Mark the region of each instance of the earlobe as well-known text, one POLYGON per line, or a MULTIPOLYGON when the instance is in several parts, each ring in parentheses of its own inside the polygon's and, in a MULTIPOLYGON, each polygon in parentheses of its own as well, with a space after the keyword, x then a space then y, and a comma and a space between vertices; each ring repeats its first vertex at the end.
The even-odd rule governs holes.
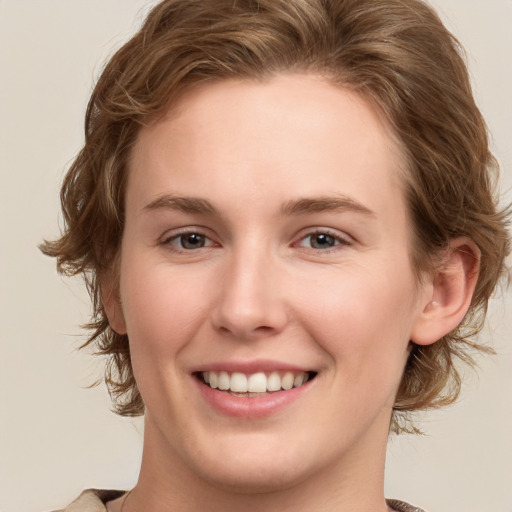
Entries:
POLYGON ((118 288, 113 286, 112 280, 108 279, 101 285, 101 294, 103 307, 107 316, 111 328, 118 334, 123 335, 127 333, 125 320, 121 302, 119 295, 118 288))
POLYGON ((457 327, 463 320, 470 306, 478 276, 480 257, 480 252, 474 242, 467 238, 453 239, 448 248, 440 258, 429 287, 429 292, 423 303, 422 308, 412 330, 411 341, 419 345, 428 345, 437 341, 457 327))

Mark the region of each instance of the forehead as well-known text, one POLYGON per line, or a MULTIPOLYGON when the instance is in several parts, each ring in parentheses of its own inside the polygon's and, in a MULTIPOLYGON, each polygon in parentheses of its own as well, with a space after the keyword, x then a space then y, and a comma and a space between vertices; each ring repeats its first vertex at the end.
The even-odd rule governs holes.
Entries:
POLYGON ((384 208, 389 198, 384 191, 399 193, 401 180, 402 154, 391 129, 381 115, 360 95, 311 75, 280 75, 265 81, 226 80, 196 87, 188 91, 174 103, 163 117, 141 130, 130 161, 127 202, 137 199, 139 208, 162 193, 203 195, 214 200, 227 200, 231 191, 238 194, 241 205, 250 206, 241 192, 248 191, 254 199, 260 196, 285 200, 287 195, 304 196, 338 193, 358 196, 358 201, 371 201, 374 206, 384 208))

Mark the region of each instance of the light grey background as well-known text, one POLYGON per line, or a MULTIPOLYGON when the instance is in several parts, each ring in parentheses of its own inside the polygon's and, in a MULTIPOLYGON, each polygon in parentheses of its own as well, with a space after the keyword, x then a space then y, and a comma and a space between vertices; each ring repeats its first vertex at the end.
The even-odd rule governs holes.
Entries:
MULTIPOLYGON (((152 3, 145 0, 0 0, 0 455, 0 511, 29 512, 60 508, 86 487, 130 488, 136 481, 141 449, 142 422, 122 419, 109 412, 110 401, 104 388, 85 389, 93 380, 101 376, 102 361, 76 350, 84 337, 77 325, 88 320, 88 299, 79 280, 63 280, 55 273, 54 262, 41 255, 36 247, 43 237, 52 238, 59 234, 58 192, 63 173, 82 143, 83 114, 90 91, 105 59, 131 35, 152 3)), ((478 378, 469 374, 461 402, 449 409, 428 414, 422 424, 429 436, 421 437, 406 436, 390 440, 386 495, 406 499, 433 512, 512 512, 512 342, 512 299, 510 291, 492 302, 492 317, 484 337, 498 350, 499 356, 482 360, 478 378)), ((512 201, 512 0, 435 0, 444 19, 467 48, 478 101, 493 133, 495 151, 501 163, 504 200, 512 201)))

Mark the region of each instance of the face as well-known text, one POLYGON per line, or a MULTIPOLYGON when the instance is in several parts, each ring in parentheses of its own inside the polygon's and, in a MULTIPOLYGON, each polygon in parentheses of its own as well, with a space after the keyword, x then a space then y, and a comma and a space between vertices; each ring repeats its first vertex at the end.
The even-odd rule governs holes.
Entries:
POLYGON ((146 447, 157 461, 169 461, 194 478, 233 488, 269 489, 284 487, 322 475, 335 474, 380 459, 385 446, 393 403, 407 358, 410 340, 423 307, 424 293, 414 277, 410 260, 410 230, 400 178, 400 151, 389 135, 390 129, 360 96, 311 75, 282 75, 265 82, 227 80, 191 90, 159 121, 142 129, 130 162, 126 198, 126 222, 121 252, 119 309, 109 309, 113 328, 128 333, 135 377, 146 405, 146 447))

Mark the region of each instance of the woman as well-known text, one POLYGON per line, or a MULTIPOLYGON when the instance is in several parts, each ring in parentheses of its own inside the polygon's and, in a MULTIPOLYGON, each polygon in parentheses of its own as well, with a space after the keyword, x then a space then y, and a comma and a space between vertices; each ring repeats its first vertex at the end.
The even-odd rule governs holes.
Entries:
POLYGON ((461 383, 453 359, 467 358, 490 296, 502 274, 509 243, 505 228, 506 214, 497 210, 490 185, 494 160, 489 151, 485 124, 473 100, 466 69, 455 41, 429 7, 418 1, 199 1, 167 0, 154 7, 140 31, 109 61, 93 93, 87 113, 85 145, 65 179, 61 195, 66 227, 61 239, 44 244, 43 251, 56 258, 61 272, 85 275, 96 308, 90 342, 111 358, 106 377, 120 415, 145 415, 144 453, 139 481, 130 492, 89 491, 73 504, 72 510, 134 511, 139 510, 344 510, 357 511, 419 510, 401 502, 383 499, 385 450, 389 431, 412 430, 407 413, 452 402, 461 383))

